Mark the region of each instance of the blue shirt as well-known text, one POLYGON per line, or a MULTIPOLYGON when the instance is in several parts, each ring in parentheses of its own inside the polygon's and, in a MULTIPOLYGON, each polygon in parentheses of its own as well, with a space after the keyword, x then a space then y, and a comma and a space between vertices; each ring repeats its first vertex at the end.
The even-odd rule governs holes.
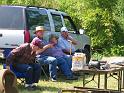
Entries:
POLYGON ((56 45, 52 48, 51 49, 51 56, 56 57, 61 57, 67 55, 65 54, 64 54, 61 48, 57 45, 56 45))
POLYGON ((69 41, 61 36, 58 40, 58 44, 60 48, 61 46, 61 49, 65 49, 69 51, 70 50, 70 46, 71 48, 73 53, 75 50, 75 48, 73 44, 71 45, 70 42, 67 42, 69 41))
POLYGON ((41 57, 46 56, 58 57, 62 57, 66 55, 67 54, 64 54, 61 48, 57 45, 56 44, 53 48, 49 48, 44 51, 40 54, 41 57))
POLYGON ((66 55, 67 54, 64 54, 61 48, 57 45, 56 44, 53 48, 49 48, 44 51, 40 54, 41 57, 46 56, 58 57, 62 57, 66 55))
MULTIPOLYGON (((53 48, 49 48, 45 50, 41 53, 40 54, 39 53, 40 57, 48 56, 57 57, 61 57, 66 56, 65 52, 64 54, 62 50, 58 45, 57 43, 56 46, 55 44, 53 48)), ((32 40, 39 40, 40 41, 42 46, 44 46, 48 44, 48 42, 46 40, 38 38, 39 37, 36 37, 32 40)))
MULTIPOLYGON (((65 54, 64 54, 62 50, 58 45, 57 43, 56 46, 55 44, 53 48, 49 48, 45 50, 41 53, 39 54, 41 58, 42 57, 47 56, 60 57, 67 55, 65 54)), ((48 44, 48 42, 46 40, 38 38, 39 37, 36 37, 32 40, 39 40, 41 43, 42 47, 48 44)))

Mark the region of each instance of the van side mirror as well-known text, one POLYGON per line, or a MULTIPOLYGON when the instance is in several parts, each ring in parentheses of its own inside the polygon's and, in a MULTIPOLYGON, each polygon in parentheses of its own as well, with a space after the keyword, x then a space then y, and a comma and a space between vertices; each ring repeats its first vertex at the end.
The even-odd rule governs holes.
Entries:
POLYGON ((83 29, 79 29, 79 33, 82 34, 86 33, 85 32, 83 29))

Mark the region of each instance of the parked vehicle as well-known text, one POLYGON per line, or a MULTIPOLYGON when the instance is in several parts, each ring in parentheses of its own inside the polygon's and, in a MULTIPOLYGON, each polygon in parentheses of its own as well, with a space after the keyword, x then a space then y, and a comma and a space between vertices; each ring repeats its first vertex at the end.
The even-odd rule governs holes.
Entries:
POLYGON ((1 52, 3 54, 4 59, 12 49, 16 47, 25 42, 30 42, 33 38, 34 36, 33 31, 34 31, 36 26, 44 26, 46 30, 45 33, 45 38, 48 39, 48 34, 53 33, 60 35, 60 29, 62 26, 66 26, 68 28, 69 32, 73 37, 74 38, 81 42, 80 43, 79 45, 76 45, 76 49, 83 49, 85 53, 87 58, 87 63, 90 59, 90 38, 86 35, 83 33, 78 30, 77 29, 73 21, 69 15, 67 13, 53 9, 37 7, 29 6, 11 6, 3 5, 5 6, 0 6, 0 50, 3 50, 3 53, 1 52))

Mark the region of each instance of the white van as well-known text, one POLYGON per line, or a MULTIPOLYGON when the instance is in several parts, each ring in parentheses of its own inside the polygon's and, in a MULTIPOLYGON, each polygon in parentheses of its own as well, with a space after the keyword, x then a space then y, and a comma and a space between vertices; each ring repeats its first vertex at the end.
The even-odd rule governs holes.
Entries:
MULTIPOLYGON (((23 43, 28 42, 30 42, 33 38, 34 37, 33 32, 34 31, 36 26, 44 26, 46 31, 45 36, 46 40, 48 37, 47 35, 50 33, 55 33, 59 35, 60 35, 60 28, 64 26, 66 26, 72 36, 79 41, 80 41, 80 45, 78 45, 77 44, 76 49, 83 49, 86 55, 87 61, 87 63, 90 59, 90 38, 86 35, 83 33, 81 34, 77 29, 73 21, 69 15, 64 12, 59 11, 55 9, 51 9, 38 7, 28 6, 11 6, 3 5, 5 6, 0 6, 0 50, 3 51, 1 54, 5 58, 12 49, 18 46, 23 43)), ((82 31, 81 29, 80 31, 82 31)))

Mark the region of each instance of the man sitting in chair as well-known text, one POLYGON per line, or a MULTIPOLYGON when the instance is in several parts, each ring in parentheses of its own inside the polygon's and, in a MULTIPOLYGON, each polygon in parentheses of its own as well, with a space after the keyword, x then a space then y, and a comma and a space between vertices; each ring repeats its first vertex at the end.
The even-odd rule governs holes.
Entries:
MULTIPOLYGON (((68 30, 66 27, 62 27, 61 30, 61 35, 59 39, 58 40, 58 44, 59 46, 62 50, 67 56, 72 57, 71 55, 75 53, 75 46, 73 46, 78 44, 77 40, 74 39, 74 37, 73 39, 71 35, 69 35, 68 30)), ((71 68, 72 67, 72 63, 69 63, 69 67, 71 68)), ((71 59, 71 61, 72 61, 72 60, 71 59)))
POLYGON ((41 67, 40 64, 39 64, 35 62, 36 52, 40 47, 39 43, 38 42, 34 42, 34 41, 30 43, 27 43, 23 44, 16 48, 11 51, 8 56, 6 60, 6 66, 7 64, 6 68, 10 70, 10 64, 12 64, 13 70, 14 68, 17 72, 26 73, 25 82, 26 80, 25 87, 29 90, 34 90, 38 87, 36 87, 38 82, 40 78, 41 71, 41 67))
POLYGON ((34 34, 37 36, 31 41, 40 42, 40 47, 41 45, 40 52, 41 54, 38 55, 36 59, 37 61, 38 62, 42 65, 40 66, 45 65, 49 65, 49 69, 50 79, 51 81, 55 82, 57 77, 56 76, 57 72, 56 65, 57 67, 57 62, 56 58, 53 57, 46 54, 44 54, 44 50, 45 51, 50 48, 54 46, 52 44, 48 44, 46 40, 43 38, 45 30, 43 26, 37 26, 35 32, 34 30, 34 34))
MULTIPOLYGON (((63 52, 61 48, 57 45, 58 43, 58 39, 59 37, 54 34, 51 34, 49 37, 49 44, 52 44, 54 46, 52 47, 47 49, 43 52, 44 55, 48 55, 56 58, 57 60, 57 64, 58 66, 66 77, 67 80, 77 80, 78 78, 73 75, 71 69, 68 64, 69 63, 71 63, 71 59, 65 54, 63 52)), ((38 51, 41 55, 42 53, 40 53, 40 50, 38 51)))
POLYGON ((64 53, 69 55, 74 53, 75 51, 75 46, 73 46, 78 44, 77 39, 76 41, 73 37, 72 39, 72 36, 69 35, 68 30, 66 27, 62 27, 61 30, 61 35, 59 39, 58 40, 58 44, 62 49, 62 50, 64 53), (70 50, 71 48, 71 52, 70 54, 70 50), (70 44, 71 44, 71 45, 70 46, 70 44))

